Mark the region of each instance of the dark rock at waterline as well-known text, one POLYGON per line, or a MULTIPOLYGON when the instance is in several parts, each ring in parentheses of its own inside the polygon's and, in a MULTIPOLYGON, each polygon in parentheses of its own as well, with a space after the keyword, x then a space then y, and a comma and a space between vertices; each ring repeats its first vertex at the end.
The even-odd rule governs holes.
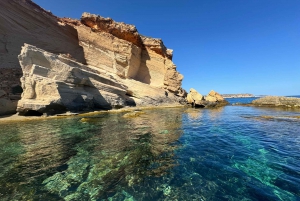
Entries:
POLYGON ((300 98, 289 97, 279 96, 266 96, 252 101, 252 105, 255 106, 262 106, 279 107, 285 107, 300 108, 300 98))

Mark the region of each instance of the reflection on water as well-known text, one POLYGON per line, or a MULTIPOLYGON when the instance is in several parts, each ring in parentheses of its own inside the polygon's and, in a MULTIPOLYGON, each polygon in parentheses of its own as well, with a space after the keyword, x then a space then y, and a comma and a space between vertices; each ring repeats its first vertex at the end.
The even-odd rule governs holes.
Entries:
POLYGON ((300 116, 300 112, 246 107, 230 106, 210 110, 206 109, 182 108, 146 110, 144 114, 134 118, 124 118, 122 114, 100 114, 82 119, 78 117, 73 118, 11 124, 1 124, 0 147, 0 200, 166 200, 300 200, 300 120, 282 120, 266 118, 258 121, 257 117, 268 116, 300 116))

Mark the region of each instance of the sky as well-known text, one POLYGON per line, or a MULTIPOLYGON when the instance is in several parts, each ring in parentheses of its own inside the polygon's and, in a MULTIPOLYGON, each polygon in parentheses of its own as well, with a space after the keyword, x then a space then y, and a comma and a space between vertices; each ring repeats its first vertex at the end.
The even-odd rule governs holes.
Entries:
POLYGON ((182 87, 188 91, 193 88, 203 95, 207 94, 212 89, 222 94, 249 93, 256 95, 300 95, 300 0, 154 0, 150 1, 134 0, 108 0, 104 1, 96 0, 32 0, 45 9, 60 17, 80 18, 83 11, 111 18, 117 21, 135 25, 140 34, 162 39, 166 47, 173 50, 173 61, 176 65, 179 72, 184 75, 182 87))

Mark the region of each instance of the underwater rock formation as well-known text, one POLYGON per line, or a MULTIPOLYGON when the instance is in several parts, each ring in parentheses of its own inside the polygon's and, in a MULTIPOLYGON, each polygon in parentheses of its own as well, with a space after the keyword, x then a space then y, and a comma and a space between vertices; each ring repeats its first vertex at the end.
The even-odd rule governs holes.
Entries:
MULTIPOLYGON (((116 22, 109 18, 105 18, 87 13, 83 14, 81 20, 76 20, 68 18, 59 18, 29 0, 2 0, 0 3, 0 74, 0 89, 6 92, 6 103, 10 103, 10 107, 16 108, 16 103, 11 102, 18 101, 22 92, 12 93, 14 87, 21 88, 20 78, 22 77, 22 71, 17 56, 25 43, 66 58, 97 70, 103 75, 105 74, 115 77, 124 85, 125 81, 130 86, 134 85, 138 82, 139 89, 129 90, 124 89, 129 96, 135 97, 140 104, 150 104, 154 105, 181 102, 186 93, 181 87, 183 76, 176 70, 176 66, 172 61, 173 51, 166 48, 161 40, 143 36, 139 34, 135 26, 122 23, 116 22), (141 102, 140 96, 147 91, 156 91, 155 93, 147 94, 141 102)), ((19 105, 20 106, 25 103, 23 99, 19 105)), ((1 115, 6 113, 1 109, 0 114, 1 115)), ((27 99, 27 107, 31 101, 27 99)), ((8 112, 14 112, 14 109, 8 112)))
POLYGON ((192 87, 186 98, 187 102, 193 106, 194 107, 213 107, 224 106, 229 104, 221 95, 213 90, 211 90, 207 96, 203 96, 194 89, 192 87))
POLYGON ((291 97, 275 96, 266 96, 252 101, 252 105, 257 106, 263 106, 280 107, 287 107, 300 108, 300 98, 291 97))

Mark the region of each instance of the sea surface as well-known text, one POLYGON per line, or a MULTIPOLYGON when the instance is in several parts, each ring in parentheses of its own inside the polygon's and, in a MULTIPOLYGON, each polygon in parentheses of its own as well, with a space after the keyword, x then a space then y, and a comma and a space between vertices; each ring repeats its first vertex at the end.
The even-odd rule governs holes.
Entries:
POLYGON ((212 109, 172 108, 145 110, 143 115, 133 118, 123 118, 124 113, 99 114, 92 116, 42 120, 25 122, 0 124, 0 201, 27 200, 57 200, 78 201, 93 200, 97 201, 108 200, 133 201, 168 200, 172 201, 193 200, 201 201, 210 200, 260 200, 265 201, 269 200, 296 201, 300 200, 300 110, 294 110, 237 106, 227 106, 222 108, 212 109))

